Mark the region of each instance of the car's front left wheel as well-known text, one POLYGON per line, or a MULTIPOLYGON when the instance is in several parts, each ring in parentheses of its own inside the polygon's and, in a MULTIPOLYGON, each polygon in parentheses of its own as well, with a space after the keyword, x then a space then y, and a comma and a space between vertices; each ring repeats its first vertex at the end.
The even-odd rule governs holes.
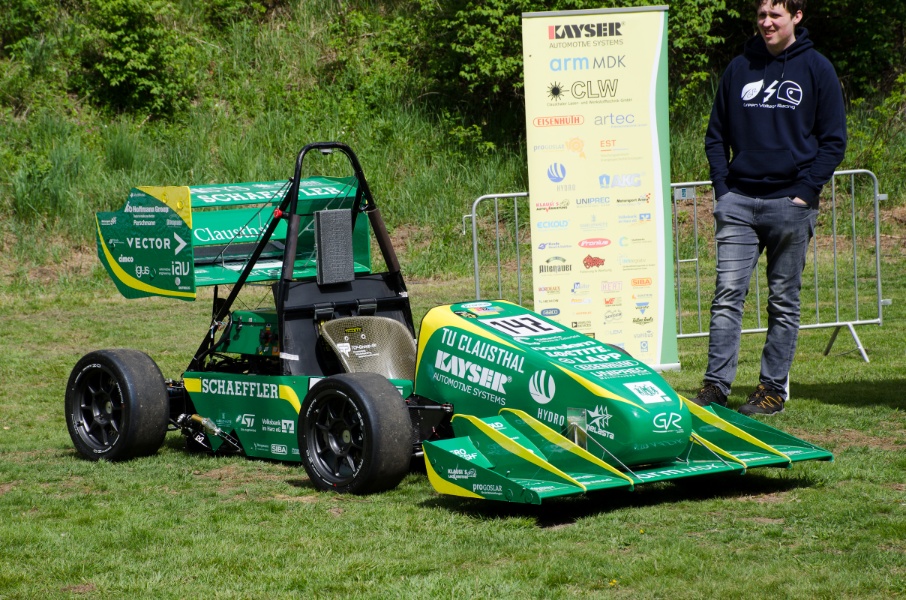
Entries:
POLYGON ((300 452, 303 465, 314 485, 320 489, 359 494, 375 493, 396 487, 408 471, 412 454, 412 431, 407 407, 395 386, 379 374, 359 372, 335 375, 321 380, 307 394, 301 408, 298 431, 300 452))

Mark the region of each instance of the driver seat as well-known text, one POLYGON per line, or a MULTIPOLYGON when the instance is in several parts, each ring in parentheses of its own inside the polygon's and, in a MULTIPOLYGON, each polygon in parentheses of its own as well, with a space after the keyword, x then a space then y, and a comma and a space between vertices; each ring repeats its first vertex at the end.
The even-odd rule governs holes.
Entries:
POLYGON ((402 323, 394 319, 380 316, 351 316, 324 321, 320 323, 320 334, 337 356, 346 372, 369 372, 381 374, 388 379, 403 379, 413 381, 415 375, 416 343, 407 327, 402 323))

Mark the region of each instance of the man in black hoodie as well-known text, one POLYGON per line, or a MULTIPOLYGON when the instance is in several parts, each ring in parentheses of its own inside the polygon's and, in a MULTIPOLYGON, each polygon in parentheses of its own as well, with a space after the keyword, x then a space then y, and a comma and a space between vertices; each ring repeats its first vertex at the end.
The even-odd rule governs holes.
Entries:
POLYGON ((801 278, 808 248, 816 223, 820 191, 843 159, 846 145, 846 121, 840 83, 830 62, 815 50, 806 29, 798 26, 806 0, 764 0, 757 4, 757 34, 746 42, 743 55, 733 59, 722 77, 709 120, 705 143, 715 198, 717 261, 716 288, 711 310, 708 366, 702 388, 693 401, 702 406, 717 403, 725 406, 737 370, 743 307, 753 270, 762 251, 767 255, 768 325, 761 363, 760 382, 739 411, 745 415, 780 413, 788 396, 788 380, 799 331, 801 278))

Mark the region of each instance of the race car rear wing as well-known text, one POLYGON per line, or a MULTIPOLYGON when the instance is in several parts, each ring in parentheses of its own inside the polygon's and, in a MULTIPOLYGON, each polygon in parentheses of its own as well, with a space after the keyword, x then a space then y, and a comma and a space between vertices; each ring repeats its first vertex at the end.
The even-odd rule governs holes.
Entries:
MULTIPOLYGON (((132 189, 124 206, 118 211, 97 213, 97 247, 99 258, 121 293, 128 298, 162 296, 194 301, 197 287, 236 283, 288 193, 290 181, 263 182, 172 187, 140 187, 132 189)), ((300 181, 296 212, 301 216, 297 244, 286 243, 287 222, 279 220, 268 242, 263 248, 247 278, 248 282, 280 280, 285 249, 295 247, 292 279, 297 280, 315 279, 317 275, 315 248, 314 215, 317 211, 354 208, 357 191, 356 178, 312 177, 300 181)), ((369 220, 353 216, 353 265, 355 274, 371 272, 369 220)))

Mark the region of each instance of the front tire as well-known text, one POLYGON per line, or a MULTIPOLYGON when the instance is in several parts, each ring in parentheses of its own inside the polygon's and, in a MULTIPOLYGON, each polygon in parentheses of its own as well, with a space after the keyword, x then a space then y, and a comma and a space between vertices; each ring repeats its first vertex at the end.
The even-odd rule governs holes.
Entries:
POLYGON ((67 427, 74 446, 81 456, 89 460, 121 461, 156 453, 164 441, 169 417, 169 401, 165 382, 159 369, 152 359, 142 352, 125 349, 93 351, 78 361, 71 373, 66 390, 65 405, 67 427))
POLYGON ((411 424, 406 405, 396 388, 382 375, 360 372, 340 374, 321 380, 306 395, 300 414, 298 432, 302 463, 312 482, 318 489, 363 495, 395 488, 408 472, 412 453, 411 424))

